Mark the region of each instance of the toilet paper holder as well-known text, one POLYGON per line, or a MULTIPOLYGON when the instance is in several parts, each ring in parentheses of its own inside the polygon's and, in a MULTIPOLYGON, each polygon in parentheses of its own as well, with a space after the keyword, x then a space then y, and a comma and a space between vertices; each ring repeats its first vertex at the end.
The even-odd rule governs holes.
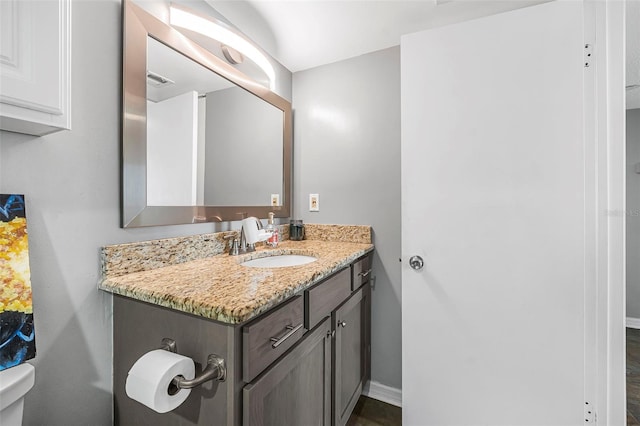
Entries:
MULTIPOLYGON (((199 375, 192 379, 186 379, 180 375, 173 378, 168 390, 169 394, 173 395, 181 389, 191 389, 211 380, 216 380, 221 382, 225 382, 227 373, 225 360, 217 354, 209 354, 207 358, 207 364, 206 366, 199 375)), ((177 345, 174 339, 167 338, 163 338, 160 348, 177 354, 177 345)))

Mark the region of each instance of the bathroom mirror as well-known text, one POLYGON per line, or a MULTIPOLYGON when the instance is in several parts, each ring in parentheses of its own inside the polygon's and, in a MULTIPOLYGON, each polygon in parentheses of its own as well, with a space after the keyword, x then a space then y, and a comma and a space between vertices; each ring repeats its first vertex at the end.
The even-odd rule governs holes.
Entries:
POLYGON ((124 1, 124 9, 122 179, 122 227, 130 227, 239 220, 245 215, 264 218, 272 210, 277 217, 289 217, 291 201, 291 106, 289 102, 254 81, 182 34, 129 1, 124 1))

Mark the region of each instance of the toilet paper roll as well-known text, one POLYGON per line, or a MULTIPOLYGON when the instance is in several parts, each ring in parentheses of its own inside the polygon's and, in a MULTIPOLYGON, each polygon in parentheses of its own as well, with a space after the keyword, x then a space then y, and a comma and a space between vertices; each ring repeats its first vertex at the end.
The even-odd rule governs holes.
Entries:
POLYGON ((166 413, 176 408, 186 400, 190 393, 191 389, 181 389, 172 396, 169 392, 169 386, 174 377, 180 375, 187 379, 193 379, 195 375, 195 366, 192 359, 163 349, 158 349, 146 353, 135 362, 128 374, 126 381, 126 394, 131 398, 141 403, 159 413, 166 413))

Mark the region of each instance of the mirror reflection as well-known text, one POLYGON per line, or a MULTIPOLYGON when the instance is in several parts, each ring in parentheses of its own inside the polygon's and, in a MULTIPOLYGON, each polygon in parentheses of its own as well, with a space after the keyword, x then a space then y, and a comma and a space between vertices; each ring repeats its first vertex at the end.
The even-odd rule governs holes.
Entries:
POLYGON ((244 89, 234 84, 151 37, 147 37, 147 206, 279 206, 283 189, 283 142, 284 138, 283 111, 244 89))

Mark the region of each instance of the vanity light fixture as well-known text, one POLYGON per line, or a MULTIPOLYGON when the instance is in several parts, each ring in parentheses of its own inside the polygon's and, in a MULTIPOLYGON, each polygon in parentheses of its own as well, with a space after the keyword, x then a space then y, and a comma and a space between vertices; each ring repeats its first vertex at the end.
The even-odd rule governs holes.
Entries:
POLYGON ((244 60, 244 56, 240 53, 234 49, 228 46, 223 44, 221 47, 224 56, 230 64, 239 64, 243 62, 244 60))
POLYGON ((193 31, 219 42, 224 46, 230 47, 245 57, 253 61, 257 66, 263 70, 269 79, 269 88, 273 91, 275 87, 275 72, 273 67, 265 55, 249 41, 240 35, 226 27, 215 19, 191 12, 185 8, 175 4, 171 4, 170 9, 170 24, 176 27, 180 27, 188 30, 193 31))

